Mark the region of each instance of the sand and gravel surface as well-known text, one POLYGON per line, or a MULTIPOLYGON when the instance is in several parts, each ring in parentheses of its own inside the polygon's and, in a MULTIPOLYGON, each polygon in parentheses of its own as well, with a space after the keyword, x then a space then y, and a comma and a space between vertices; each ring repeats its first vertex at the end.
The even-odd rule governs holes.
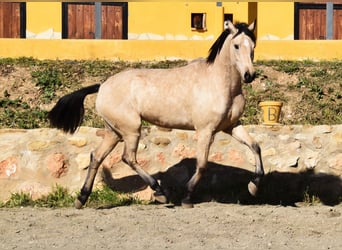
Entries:
POLYGON ((300 204, 296 207, 292 206, 250 205, 226 204, 215 202, 203 202, 195 205, 194 209, 185 209, 178 206, 156 205, 138 205, 101 209, 87 208, 79 210, 72 208, 55 209, 26 207, 22 208, 0 208, 0 249, 164 249, 342 249, 342 205, 333 206, 300 204))

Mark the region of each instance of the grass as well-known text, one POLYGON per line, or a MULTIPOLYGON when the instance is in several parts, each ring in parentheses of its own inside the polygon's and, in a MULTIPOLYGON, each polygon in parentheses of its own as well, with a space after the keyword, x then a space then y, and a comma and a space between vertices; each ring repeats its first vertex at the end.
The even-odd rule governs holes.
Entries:
MULTIPOLYGON (((76 198, 78 194, 73 194, 68 191, 69 190, 59 185, 55 185, 50 193, 38 199, 33 200, 28 193, 21 192, 19 193, 13 193, 8 201, 2 202, 0 200, 0 208, 28 207, 42 207, 53 208, 72 207, 76 198)), ((137 198, 129 194, 122 194, 115 191, 106 186, 102 188, 95 189, 91 194, 85 206, 86 207, 104 207, 127 206, 135 204, 140 204, 144 203, 137 198)))
POLYGON ((86 206, 91 207, 105 207, 122 206, 126 206, 136 204, 142 204, 143 202, 138 199, 138 198, 131 195, 123 194, 118 193, 114 191, 107 186, 105 186, 101 189, 97 189, 93 191, 89 197, 89 201, 87 202, 86 206))
POLYGON ((62 86, 62 73, 61 69, 53 67, 54 66, 48 66, 47 68, 40 70, 36 70, 31 73, 32 78, 33 78, 36 83, 36 87, 37 86, 41 89, 43 93, 42 97, 45 103, 46 102, 52 101, 55 96, 56 96, 55 93, 58 88, 62 86))
MULTIPOLYGON (((47 113, 52 105, 62 96, 84 86, 98 82, 102 82, 110 76, 128 68, 170 68, 185 65, 187 61, 135 62, 96 60, 81 61, 65 60, 38 60, 31 58, 1 58, 0 63, 0 71, 3 81, 9 82, 0 94, 0 128, 22 128, 26 129, 48 127, 47 113), (27 94, 28 89, 37 89, 33 96, 27 94), (26 72, 27 76, 22 76, 17 72, 26 72), (21 85, 25 85, 24 91, 21 90, 21 85)), ((261 115, 258 102, 268 99, 282 100, 286 109, 291 111, 291 115, 284 114, 282 118, 282 124, 310 124, 314 125, 325 124, 342 124, 342 61, 325 61, 319 62, 307 61, 271 61, 259 61, 255 63, 257 78, 264 88, 256 88, 249 84, 244 84, 243 88, 247 103, 242 119, 242 124, 259 124, 261 115), (264 67, 268 67, 287 76, 281 83, 279 79, 265 75, 264 67), (295 82, 286 79, 295 78, 295 82)), ((93 106, 87 105, 83 126, 103 127, 102 121, 95 113, 93 106)))
POLYGON ((26 129, 37 128, 44 124, 48 123, 47 119, 47 115, 48 111, 47 110, 43 110, 38 107, 32 107, 26 102, 18 98, 14 99, 10 99, 9 97, 0 98, 1 120, 1 127, 14 128, 19 128, 26 129))
MULTIPOLYGON (((297 203, 307 206, 312 206, 321 204, 334 205, 340 204, 342 200, 341 196, 332 195, 321 193, 316 190, 310 190, 309 187, 297 187, 298 189, 289 188, 289 185, 284 186, 273 183, 268 179, 270 183, 264 185, 258 198, 256 199, 248 194, 246 194, 245 185, 241 186, 235 186, 231 189, 229 195, 225 192, 222 197, 226 197, 226 200, 219 199, 218 202, 238 204, 254 204, 291 205, 297 203)), ((73 207, 78 193, 70 193, 67 188, 56 185, 50 193, 34 201, 28 193, 13 193, 7 201, 0 201, 0 208, 32 207, 41 208, 64 208, 73 207)), ((84 207, 91 208, 109 208, 121 206, 128 206, 140 204, 152 204, 151 202, 139 200, 138 198, 130 194, 125 194, 114 191, 107 186, 95 189, 90 195, 88 200, 84 207)), ((183 191, 179 190, 172 195, 173 200, 169 201, 180 206, 180 201, 184 195, 183 191)), ((203 193, 210 192, 210 190, 202 188, 196 192, 202 193, 199 195, 203 197, 203 193)), ((217 189, 215 194, 218 198, 223 190, 221 188, 219 192, 217 189)))

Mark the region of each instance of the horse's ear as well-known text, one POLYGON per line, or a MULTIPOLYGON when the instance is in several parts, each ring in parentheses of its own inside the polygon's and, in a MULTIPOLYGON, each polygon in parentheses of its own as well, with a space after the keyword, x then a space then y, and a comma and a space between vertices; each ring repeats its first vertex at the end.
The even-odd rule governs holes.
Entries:
POLYGON ((238 31, 237 30, 234 25, 231 21, 227 20, 227 29, 231 32, 229 33, 234 34, 238 31))
POLYGON ((254 20, 248 27, 249 30, 253 32, 254 32, 256 25, 256 20, 254 20))

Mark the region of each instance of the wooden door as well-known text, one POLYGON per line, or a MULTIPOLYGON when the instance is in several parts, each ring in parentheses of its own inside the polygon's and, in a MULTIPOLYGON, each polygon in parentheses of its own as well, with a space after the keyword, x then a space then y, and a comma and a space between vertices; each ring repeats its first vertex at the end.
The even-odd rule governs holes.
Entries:
MULTIPOLYGON (((62 33, 62 38, 79 39, 95 39, 95 7, 94 3, 68 3, 63 5, 62 18, 63 22, 62 33)), ((101 8, 101 39, 127 39, 127 3, 102 3, 101 8)))
POLYGON ((333 29, 334 39, 337 39, 341 40, 342 38, 342 6, 341 9, 334 9, 334 14, 333 29))
POLYGON ((102 8, 102 39, 123 39, 123 6, 103 5, 102 8))
POLYGON ((94 11, 94 4, 67 4, 67 38, 76 39, 95 39, 95 28, 94 24, 95 20, 94 11))
MULTIPOLYGON (((326 3, 295 3, 295 39, 306 40, 317 40, 326 39, 326 3)), ((333 18, 333 39, 342 39, 342 4, 334 3, 333 18)))
POLYGON ((23 38, 25 37, 26 29, 26 18, 25 3, 2 2, 0 2, 0 38, 23 38))
POLYGON ((315 40, 326 39, 326 10, 318 9, 301 9, 299 12, 299 39, 302 40, 315 40))

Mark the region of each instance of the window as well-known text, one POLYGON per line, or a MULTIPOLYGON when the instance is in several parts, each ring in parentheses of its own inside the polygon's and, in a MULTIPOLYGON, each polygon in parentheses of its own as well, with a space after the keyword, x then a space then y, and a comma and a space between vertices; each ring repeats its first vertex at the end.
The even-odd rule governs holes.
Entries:
POLYGON ((228 23, 227 22, 228 20, 232 22, 233 22, 233 14, 229 13, 228 14, 224 14, 224 29, 227 29, 228 27, 228 23))
POLYGON ((198 31, 205 31, 207 30, 206 25, 206 13, 191 13, 191 30, 198 31))

